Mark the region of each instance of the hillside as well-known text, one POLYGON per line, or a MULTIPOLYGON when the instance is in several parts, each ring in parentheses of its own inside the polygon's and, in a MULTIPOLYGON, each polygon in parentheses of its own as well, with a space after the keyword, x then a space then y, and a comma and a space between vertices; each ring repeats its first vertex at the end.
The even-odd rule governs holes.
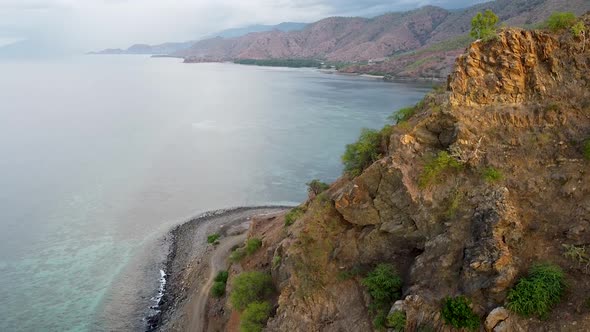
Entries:
MULTIPOLYGON (((478 331, 590 331, 590 259, 587 253, 590 242, 590 57, 590 38, 576 37, 568 30, 557 34, 512 28, 502 30, 496 40, 474 42, 457 60, 446 88, 433 91, 420 103, 398 115, 398 124, 367 136, 362 149, 372 146, 371 161, 354 176, 346 175, 287 215, 254 221, 249 232, 249 243, 260 242, 249 255, 233 262, 228 283, 229 297, 211 301, 210 323, 234 332, 239 324, 265 324, 269 331, 373 331, 375 324, 393 324, 408 331, 455 331, 449 317, 457 318, 454 322, 478 331), (270 308, 258 303, 246 311, 234 309, 241 275, 254 270, 273 277, 266 290, 249 294, 251 300, 268 301, 270 308), (462 303, 442 310, 449 296, 462 303), (256 307, 261 316, 252 316, 256 307), (545 306, 532 306, 539 301, 545 306)), ((590 33, 590 13, 584 17, 586 34, 590 33)))
POLYGON ((215 61, 228 61, 238 59, 304 58, 322 59, 333 62, 358 63, 342 71, 381 74, 388 74, 399 77, 412 77, 445 78, 450 71, 453 59, 464 50, 469 41, 466 35, 469 31, 471 19, 476 12, 491 8, 506 25, 528 25, 543 21, 555 10, 571 11, 579 15, 590 10, 590 1, 582 0, 498 0, 492 2, 476 5, 463 10, 451 11, 432 6, 428 6, 404 13, 389 13, 371 19, 359 18, 332 17, 310 24, 300 31, 281 32, 276 31, 253 33, 237 38, 215 38, 197 42, 190 48, 174 53, 175 56, 185 57, 188 62, 215 61), (370 61, 370 65, 363 65, 370 61))

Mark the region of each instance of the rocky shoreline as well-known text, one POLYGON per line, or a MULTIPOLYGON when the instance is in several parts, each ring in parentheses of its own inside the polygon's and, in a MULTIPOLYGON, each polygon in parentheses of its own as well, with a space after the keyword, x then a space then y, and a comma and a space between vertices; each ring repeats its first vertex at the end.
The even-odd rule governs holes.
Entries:
POLYGON ((242 207, 206 212, 186 222, 176 226, 167 233, 166 238, 169 243, 169 251, 164 264, 164 286, 157 305, 152 307, 155 313, 146 318, 146 331, 174 330, 185 323, 186 318, 182 308, 189 298, 189 291, 204 278, 208 269, 208 264, 204 258, 212 252, 213 246, 208 245, 206 241, 207 236, 213 233, 219 233, 222 238, 229 235, 236 235, 247 231, 251 218, 258 215, 278 212, 291 207, 283 206, 262 206, 258 207, 242 207))

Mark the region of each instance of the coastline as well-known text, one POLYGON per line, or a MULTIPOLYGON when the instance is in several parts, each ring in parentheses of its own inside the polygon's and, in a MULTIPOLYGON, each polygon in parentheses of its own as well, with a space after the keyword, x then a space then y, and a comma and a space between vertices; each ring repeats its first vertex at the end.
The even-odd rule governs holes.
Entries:
POLYGON ((207 282, 210 268, 209 259, 215 251, 217 246, 207 244, 206 240, 207 236, 213 233, 220 233, 222 245, 224 239, 243 235, 247 232, 250 221, 255 216, 278 213, 290 208, 292 206, 262 206, 258 207, 240 207, 206 212, 172 228, 165 236, 169 242, 169 248, 162 273, 161 288, 155 297, 158 304, 151 307, 154 313, 146 318, 146 331, 173 330, 183 330, 187 324, 194 324, 190 314, 193 295, 200 293, 201 289, 207 282))

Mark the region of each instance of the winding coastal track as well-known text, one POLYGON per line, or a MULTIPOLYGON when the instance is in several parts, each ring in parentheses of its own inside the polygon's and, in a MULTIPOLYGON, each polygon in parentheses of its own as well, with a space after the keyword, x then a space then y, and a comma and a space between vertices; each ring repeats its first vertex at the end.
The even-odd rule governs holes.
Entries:
POLYGON ((187 331, 194 332, 204 332, 206 328, 206 306, 209 294, 215 277, 219 271, 227 269, 226 259, 229 255, 231 250, 233 247, 242 243, 246 240, 247 235, 245 234, 229 237, 222 239, 220 244, 216 246, 210 260, 210 272, 206 282, 197 293, 192 296, 189 305, 189 311, 191 314, 188 318, 188 326, 187 331))

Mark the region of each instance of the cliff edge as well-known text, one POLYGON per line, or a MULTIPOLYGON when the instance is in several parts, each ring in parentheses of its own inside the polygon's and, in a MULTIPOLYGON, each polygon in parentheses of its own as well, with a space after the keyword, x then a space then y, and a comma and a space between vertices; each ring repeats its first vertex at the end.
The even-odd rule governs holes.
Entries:
MULTIPOLYGON (((344 176, 323 193, 312 198, 300 207, 301 214, 291 225, 285 226, 284 217, 254 223, 248 237, 262 239, 262 248, 233 266, 230 281, 242 270, 256 270, 270 273, 276 289, 273 313, 266 326, 267 331, 370 331, 374 329, 371 297, 363 282, 368 272, 378 264, 387 263, 395 267, 403 283, 399 299, 391 305, 390 312, 404 312, 406 331, 453 331, 440 314, 445 297, 464 296, 481 323, 479 331, 590 331, 590 270, 585 252, 590 246, 590 161, 583 157, 590 138, 590 38, 576 37, 569 31, 557 34, 506 28, 492 41, 475 41, 457 61, 446 90, 434 91, 415 107, 413 116, 388 130, 382 142, 384 154, 355 178, 344 176), (544 321, 537 317, 523 317, 506 309, 507 295, 533 265, 546 262, 559 266, 564 272, 567 290, 544 321), (577 258, 568 254, 567 249, 576 248, 583 254, 577 258)), ((234 312, 225 326, 229 330, 236 329, 239 314, 234 312)), ((588 35, 590 18, 588 14, 582 17, 588 35)))

